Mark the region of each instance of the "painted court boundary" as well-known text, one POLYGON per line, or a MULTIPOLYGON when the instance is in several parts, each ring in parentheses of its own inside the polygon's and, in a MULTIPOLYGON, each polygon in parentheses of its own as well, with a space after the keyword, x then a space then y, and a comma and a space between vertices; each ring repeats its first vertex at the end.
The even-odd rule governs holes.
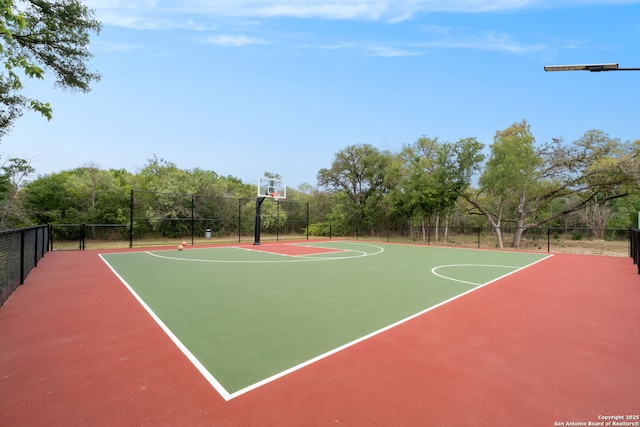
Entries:
MULTIPOLYGON (((294 366, 232 393, 228 392, 215 377, 191 352, 165 324, 125 280, 108 262, 100 253, 100 258, 134 297, 162 330, 192 364, 225 401, 229 401, 235 398, 297 371, 301 369, 399 326, 429 312, 509 276, 550 258, 552 254, 521 267, 474 264, 456 264, 437 266, 432 269, 430 273, 445 279, 471 285, 475 287, 464 292, 370 333, 294 366), (435 272, 440 268, 458 266, 495 267, 515 269, 485 283, 478 284, 444 276, 435 272)), ((180 261, 223 262, 245 262, 250 263, 281 262, 285 261, 261 261, 203 260, 168 257, 161 257, 180 261)), ((353 257, 339 258, 315 258, 307 256, 296 256, 284 254, 277 254, 286 257, 296 258, 301 261, 321 261, 327 261, 348 259, 353 257)), ((362 254, 355 257, 370 256, 377 255, 385 251, 379 245, 363 244, 377 248, 381 251, 370 254, 362 254)), ((144 251, 151 256, 158 256, 152 253, 144 251)), ((360 252, 347 250, 345 252, 360 252)), ((239 248, 250 250, 250 248, 239 248)))
MULTIPOLYGON (((0 426, 45 427, 186 425, 195 427, 330 426, 502 426, 547 427, 557 423, 598 421, 598 415, 637 415, 640 390, 640 344, 638 340, 640 283, 637 269, 629 258, 571 254, 559 254, 376 337, 227 402, 201 375, 98 256, 123 250, 89 251, 56 251, 49 253, 0 311, 0 426)), ((439 270, 458 278, 479 282, 472 272, 439 270)), ((430 269, 439 262, 422 270, 425 279, 430 269)), ((466 262, 463 252, 458 262, 466 262)))
MULTIPOLYGON (((241 260, 209 259, 184 258, 159 255, 157 252, 143 251, 148 255, 158 258, 168 259, 177 261, 192 262, 215 263, 243 263, 247 264, 256 263, 268 264, 273 263, 284 263, 314 261, 333 261, 350 259, 377 255, 385 251, 383 248, 377 245, 369 244, 360 244, 360 245, 373 247, 377 249, 377 252, 369 253, 362 251, 332 248, 328 251, 321 251, 326 247, 316 247, 308 245, 287 244, 285 245, 280 244, 275 246, 298 246, 308 248, 315 248, 319 249, 318 253, 297 255, 261 250, 248 247, 233 246, 217 248, 209 248, 206 250, 227 249, 231 248, 245 251, 266 253, 283 257, 279 260, 241 260), (328 256, 324 256, 336 253, 346 253, 353 252, 359 255, 334 257, 328 256)), ((173 250, 165 250, 168 252, 173 252, 173 250)))

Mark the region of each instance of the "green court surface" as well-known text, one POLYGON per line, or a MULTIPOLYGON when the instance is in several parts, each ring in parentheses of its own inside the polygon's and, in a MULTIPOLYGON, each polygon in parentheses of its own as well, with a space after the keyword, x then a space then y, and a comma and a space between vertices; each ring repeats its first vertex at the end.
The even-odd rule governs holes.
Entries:
POLYGON ((226 247, 103 254, 102 257, 145 307, 223 396, 228 399, 375 334, 452 299, 543 259, 547 256, 540 254, 342 241, 267 245, 258 246, 226 247))

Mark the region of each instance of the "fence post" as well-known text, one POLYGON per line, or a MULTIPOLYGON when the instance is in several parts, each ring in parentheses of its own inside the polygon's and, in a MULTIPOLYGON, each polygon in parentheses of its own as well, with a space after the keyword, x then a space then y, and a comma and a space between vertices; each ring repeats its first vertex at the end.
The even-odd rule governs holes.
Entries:
POLYGON ((41 228, 37 227, 34 231, 34 254, 33 252, 34 260, 34 267, 37 267, 38 261, 38 235, 41 228))
POLYGON ((306 231, 307 231, 306 235, 306 239, 309 240, 309 202, 307 202, 306 205, 306 231))
POLYGON ((242 200, 244 199, 238 199, 238 221, 237 225, 238 233, 238 243, 241 243, 241 237, 242 229, 241 231, 242 223, 241 219, 242 215, 242 200))
POLYGON ((129 248, 133 248, 133 225, 134 205, 134 191, 132 188, 130 196, 130 215, 129 244, 129 248))
POLYGON ((280 207, 280 200, 276 201, 276 239, 277 243, 279 241, 280 227, 279 221, 280 207))
POLYGON ((191 244, 193 247, 194 243, 194 236, 195 230, 194 232, 195 224, 195 219, 194 215, 195 205, 195 195, 192 194, 191 197, 191 244))
POLYGON ((21 286, 24 282, 25 277, 24 272, 25 267, 24 263, 25 241, 25 231, 23 228, 20 232, 20 266, 19 283, 21 286))

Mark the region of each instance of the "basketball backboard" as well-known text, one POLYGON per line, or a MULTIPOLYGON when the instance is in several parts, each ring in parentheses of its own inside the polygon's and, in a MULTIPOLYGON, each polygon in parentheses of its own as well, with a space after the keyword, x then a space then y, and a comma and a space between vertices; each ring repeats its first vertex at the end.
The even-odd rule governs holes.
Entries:
POLYGON ((286 199, 286 182, 281 179, 262 177, 258 181, 257 192, 257 196, 260 197, 272 198, 277 200, 282 199, 286 199))

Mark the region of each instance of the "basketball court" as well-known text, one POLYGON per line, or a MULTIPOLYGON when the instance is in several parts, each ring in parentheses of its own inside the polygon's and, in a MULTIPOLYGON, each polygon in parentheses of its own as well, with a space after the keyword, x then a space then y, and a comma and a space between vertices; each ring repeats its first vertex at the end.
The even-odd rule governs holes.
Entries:
POLYGON ((259 225, 263 200, 286 197, 286 184, 268 179, 258 182, 255 241, 251 244, 189 246, 177 241, 173 247, 48 253, 0 310, 0 426, 111 426, 115 425, 218 426, 382 425, 387 426, 540 426, 585 425, 608 421, 640 426, 640 342, 637 338, 640 321, 640 277, 630 258, 485 250, 344 240, 261 242, 259 225))
POLYGON ((549 426, 568 421, 597 422, 600 415, 618 414, 632 416, 638 412, 640 349, 638 340, 640 280, 630 259, 592 256, 528 254, 526 260, 516 253, 383 244, 381 253, 358 242, 296 242, 290 244, 235 247, 100 253, 96 251, 49 253, 0 311, 0 421, 6 426, 135 425, 406 425, 502 425, 549 426), (479 263, 494 271, 478 280, 479 263), (119 278, 109 265, 118 263, 119 278), (217 390, 212 379, 224 386, 217 390))

